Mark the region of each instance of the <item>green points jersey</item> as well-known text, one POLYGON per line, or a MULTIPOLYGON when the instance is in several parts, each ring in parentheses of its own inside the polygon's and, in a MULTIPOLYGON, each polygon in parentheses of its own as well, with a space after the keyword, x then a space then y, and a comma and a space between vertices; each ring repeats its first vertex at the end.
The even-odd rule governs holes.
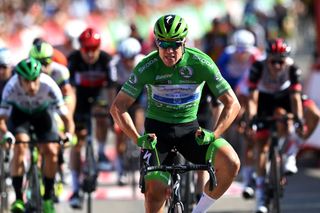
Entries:
POLYGON ((183 123, 190 122, 196 119, 200 99, 204 84, 207 83, 213 94, 218 97, 231 88, 227 81, 221 75, 219 70, 211 58, 196 48, 185 48, 185 52, 181 60, 173 67, 166 67, 156 51, 151 53, 142 60, 135 68, 129 79, 125 83, 122 87, 122 91, 134 98, 138 97, 145 87, 147 88, 148 104, 146 111, 146 117, 160 121, 170 123, 183 123))

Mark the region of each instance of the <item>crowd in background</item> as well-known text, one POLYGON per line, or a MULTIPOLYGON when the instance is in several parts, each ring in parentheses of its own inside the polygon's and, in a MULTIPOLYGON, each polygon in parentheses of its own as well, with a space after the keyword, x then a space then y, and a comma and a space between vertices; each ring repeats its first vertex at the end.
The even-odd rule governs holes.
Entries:
MULTIPOLYGON (((206 33, 213 28, 219 34, 229 35, 232 28, 246 24, 251 26, 253 31, 261 34, 265 29, 267 37, 275 37, 278 32, 281 37, 294 38, 294 34, 298 31, 297 24, 298 16, 305 16, 309 14, 307 4, 297 0, 270 0, 266 1, 258 0, 195 0, 183 1, 179 0, 171 1, 143 0, 111 1, 93 0, 59 0, 55 1, 49 0, 27 1, 16 0, 12 1, 3 0, 0 9, 0 46, 7 46, 14 52, 16 61, 26 57, 34 38, 41 37, 53 45, 62 45, 69 39, 75 39, 86 26, 94 26, 102 35, 102 49, 114 54, 118 42, 133 33, 143 44, 143 53, 147 53, 153 48, 153 38, 152 30, 153 24, 158 16, 167 13, 182 14, 188 22, 190 27, 189 39, 192 44, 201 49, 205 48, 201 42, 206 33), (219 21, 220 27, 213 26, 219 21), (232 25, 231 29, 228 24, 232 25)), ((258 46, 263 46, 263 37, 258 42, 258 46)))

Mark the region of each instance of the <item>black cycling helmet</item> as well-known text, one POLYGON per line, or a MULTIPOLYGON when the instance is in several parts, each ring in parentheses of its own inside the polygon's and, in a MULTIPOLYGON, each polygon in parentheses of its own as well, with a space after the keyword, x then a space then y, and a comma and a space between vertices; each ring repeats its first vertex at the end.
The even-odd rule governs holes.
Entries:
POLYGON ((19 62, 15 68, 17 74, 30 81, 32 81, 36 79, 40 75, 41 71, 41 63, 37 60, 31 57, 30 57, 19 62))
POLYGON ((284 39, 280 38, 275 38, 277 39, 272 39, 268 41, 266 49, 267 54, 269 55, 269 54, 282 57, 286 57, 290 55, 291 49, 291 48, 284 39))

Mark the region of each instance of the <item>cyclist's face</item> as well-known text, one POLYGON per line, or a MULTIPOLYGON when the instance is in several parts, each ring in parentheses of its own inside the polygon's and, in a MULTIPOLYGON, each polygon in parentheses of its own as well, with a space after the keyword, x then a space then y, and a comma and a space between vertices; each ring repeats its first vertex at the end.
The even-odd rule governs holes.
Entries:
POLYGON ((40 79, 39 77, 32 81, 26 79, 21 77, 19 77, 22 87, 26 93, 30 96, 32 96, 36 95, 40 88, 40 79))
POLYGON ((89 64, 94 64, 98 59, 100 54, 100 50, 99 47, 89 47, 85 48, 83 46, 80 50, 81 54, 82 57, 85 62, 89 64))
POLYGON ((166 66, 171 67, 175 65, 182 57, 184 50, 184 42, 182 41, 156 41, 158 47, 159 53, 159 55, 163 62, 166 66))
POLYGON ((283 69, 285 66, 286 62, 286 58, 284 57, 272 57, 272 56, 268 58, 268 62, 270 70, 276 71, 277 72, 283 70, 283 69))
POLYGON ((10 78, 12 73, 12 69, 9 65, 1 64, 0 65, 0 81, 4 81, 10 78))
POLYGON ((122 60, 123 64, 127 70, 131 72, 135 65, 135 57, 129 58, 122 57, 122 60))

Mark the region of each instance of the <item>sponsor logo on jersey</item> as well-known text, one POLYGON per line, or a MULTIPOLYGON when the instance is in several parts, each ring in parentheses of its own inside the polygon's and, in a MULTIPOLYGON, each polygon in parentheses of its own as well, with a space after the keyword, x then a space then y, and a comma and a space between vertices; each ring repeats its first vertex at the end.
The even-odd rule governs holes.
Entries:
POLYGON ((191 67, 185 66, 187 67, 182 67, 179 71, 180 75, 184 78, 191 78, 193 74, 193 71, 191 67))
POLYGON ((172 74, 166 74, 162 75, 156 75, 155 80, 161 80, 165 79, 170 78, 174 75, 172 74))
POLYGON ((207 60, 196 55, 195 56, 194 54, 193 59, 195 59, 201 62, 201 63, 206 65, 213 69, 214 67, 214 63, 211 62, 207 60))
POLYGON ((155 59, 152 59, 148 62, 143 65, 143 66, 138 69, 138 72, 141 73, 146 69, 159 60, 157 58, 153 58, 155 59))
POLYGON ((137 76, 136 75, 132 73, 130 76, 128 81, 132 84, 136 84, 137 82, 137 76))

